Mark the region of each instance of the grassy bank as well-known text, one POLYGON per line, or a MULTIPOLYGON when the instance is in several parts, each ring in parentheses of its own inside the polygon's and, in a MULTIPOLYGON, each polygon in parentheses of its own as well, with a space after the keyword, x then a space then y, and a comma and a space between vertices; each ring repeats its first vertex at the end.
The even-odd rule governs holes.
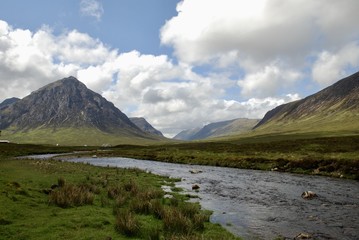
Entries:
POLYGON ((11 156, 35 153, 51 153, 72 150, 77 148, 62 148, 44 147, 33 145, 22 145, 0 144, 0 239, 148 239, 237 239, 222 228, 209 222, 209 213, 201 210, 199 205, 185 202, 186 198, 178 193, 171 193, 173 198, 167 198, 160 186, 165 185, 174 186, 174 179, 158 176, 135 169, 128 170, 112 168, 102 168, 89 165, 55 161, 47 161, 19 159, 15 159, 11 156))
POLYGON ((277 136, 269 136, 253 137, 246 139, 236 139, 211 142, 195 142, 175 144, 144 146, 122 145, 112 148, 110 152, 99 152, 98 155, 109 156, 119 156, 179 163, 209 165, 239 168, 249 169, 270 170, 299 173, 322 175, 355 179, 359 179, 359 136, 322 137, 320 138, 301 136, 279 135, 277 136))

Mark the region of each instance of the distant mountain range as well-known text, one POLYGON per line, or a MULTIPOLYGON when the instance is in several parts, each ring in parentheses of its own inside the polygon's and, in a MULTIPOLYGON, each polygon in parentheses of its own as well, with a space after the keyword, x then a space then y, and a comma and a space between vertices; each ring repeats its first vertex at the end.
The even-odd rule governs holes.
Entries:
POLYGON ((156 135, 143 130, 135 124, 123 113, 110 102, 98 94, 88 89, 84 84, 73 77, 68 77, 47 85, 34 92, 22 99, 9 99, 0 104, 0 129, 6 134, 8 138, 23 142, 43 141, 58 142, 64 143, 62 139, 66 139, 74 145, 77 137, 85 143, 92 144, 93 140, 100 139, 114 143, 122 137, 127 139, 134 138, 138 139, 155 140, 160 139, 158 134, 156 135))
POLYGON ((314 94, 300 100, 281 105, 266 113, 264 117, 255 127, 255 131, 280 132, 336 132, 359 133, 359 72, 357 72, 314 94))
MULTIPOLYGON (((0 103, 0 122, 1 138, 16 142, 43 143, 55 144, 78 145, 126 144, 151 142, 165 139, 161 132, 152 127, 144 118, 129 118, 111 103, 100 95, 90 90, 82 83, 73 77, 68 77, 49 84, 34 92, 22 99, 14 98, 8 99, 0 103)), ((226 136, 230 135, 235 136, 245 133, 252 135, 294 133, 315 133, 320 135, 329 134, 359 134, 359 71, 318 92, 303 99, 278 106, 265 114, 262 120, 241 118, 225 121, 212 123, 200 128, 183 131, 176 135, 173 139, 188 140, 195 140, 226 136)))
POLYGON ((260 121, 257 119, 238 118, 231 120, 212 123, 206 125, 202 128, 197 128, 183 131, 176 135, 173 139, 182 140, 197 140, 215 137, 244 133, 245 132, 251 131, 254 126, 260 121))
POLYGON ((185 130, 176 135, 173 139, 186 140, 195 140, 204 139, 221 136, 237 135, 239 136, 244 133, 250 133, 250 136, 266 134, 308 133, 313 133, 321 135, 354 134, 359 134, 359 71, 314 94, 300 100, 281 105, 267 112, 262 120, 248 119, 237 119, 226 121, 212 123, 200 128, 185 130))

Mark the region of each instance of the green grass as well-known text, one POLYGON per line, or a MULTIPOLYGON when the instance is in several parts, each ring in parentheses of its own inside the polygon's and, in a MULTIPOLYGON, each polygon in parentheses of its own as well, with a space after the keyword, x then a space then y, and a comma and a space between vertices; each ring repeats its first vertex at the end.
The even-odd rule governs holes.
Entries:
POLYGON ((107 133, 94 128, 83 128, 57 128, 59 129, 43 128, 33 129, 30 131, 17 131, 9 129, 3 130, 1 138, 15 143, 38 144, 50 144, 54 145, 58 144, 62 146, 85 146, 83 145, 91 146, 114 145, 125 143, 134 144, 151 144, 149 143, 164 141, 164 139, 155 136, 149 137, 129 135, 130 134, 126 132, 113 134, 107 133))
POLYGON ((173 187, 176 180, 147 173, 137 169, 102 168, 84 164, 55 161, 17 159, 11 158, 11 152, 14 156, 24 153, 54 152, 52 148, 30 145, 0 144, 0 239, 105 239, 110 237, 114 239, 126 239, 130 238, 141 239, 237 239, 222 228, 208 222, 208 214, 200 209, 196 204, 185 203, 186 197, 178 193, 173 193, 176 201, 164 198, 164 193, 160 186, 167 185, 173 187), (173 226, 181 225, 184 218, 187 224, 179 228, 173 226), (164 221, 171 216, 173 221, 168 222, 164 221), (181 213, 181 219, 173 218, 181 213))
POLYGON ((352 110, 337 112, 334 114, 328 114, 326 109, 323 110, 323 112, 319 109, 309 117, 305 116, 300 118, 292 119, 287 118, 284 120, 274 120, 264 124, 253 131, 250 135, 275 134, 314 134, 318 137, 319 136, 335 136, 351 134, 359 134, 359 114, 357 110, 352 110))

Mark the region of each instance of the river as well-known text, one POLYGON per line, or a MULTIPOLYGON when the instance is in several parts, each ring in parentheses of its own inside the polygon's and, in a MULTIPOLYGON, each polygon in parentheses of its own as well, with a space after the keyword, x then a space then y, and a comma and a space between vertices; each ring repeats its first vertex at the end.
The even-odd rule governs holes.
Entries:
POLYGON ((67 161, 78 162, 86 162, 98 166, 111 166, 123 168, 137 168, 157 174, 183 179, 176 185, 184 189, 186 193, 199 196, 198 200, 203 208, 213 211, 211 222, 218 223, 233 233, 246 239, 273 239, 279 236, 292 239, 300 233, 310 234, 314 239, 359 239, 359 181, 325 177, 263 171, 247 170, 219 167, 176 164, 153 161, 131 159, 130 158, 63 158, 67 161), (315 192, 319 196, 311 200, 301 198, 301 193, 308 190, 315 192), (193 183, 201 187, 198 192, 192 190, 193 183), (195 174, 190 173, 191 169, 203 171, 195 174))

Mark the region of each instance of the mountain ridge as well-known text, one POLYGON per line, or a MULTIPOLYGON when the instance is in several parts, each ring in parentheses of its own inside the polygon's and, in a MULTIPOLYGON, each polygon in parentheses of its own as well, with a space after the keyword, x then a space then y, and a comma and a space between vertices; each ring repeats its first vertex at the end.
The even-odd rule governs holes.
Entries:
MULTIPOLYGON (((312 124, 313 127, 320 125, 324 130, 326 122, 328 126, 326 130, 330 130, 329 125, 335 128, 335 124, 340 125, 340 120, 345 120, 346 117, 348 121, 353 118, 352 122, 354 125, 354 120, 359 118, 359 72, 342 79, 318 92, 299 100, 281 105, 267 112, 260 122, 253 129, 268 129, 276 127, 279 132, 279 127, 286 127, 282 130, 294 130, 301 127, 308 128, 311 126, 300 126, 306 124, 312 124)), ((338 128, 345 129, 345 126, 337 126, 338 128)))
POLYGON ((260 120, 256 119, 240 118, 235 119, 210 123, 201 128, 185 130, 176 135, 173 139, 182 140, 197 140, 210 138, 223 136, 230 135, 237 133, 242 133, 250 131, 257 123, 260 120))
POLYGON ((163 137, 163 133, 153 127, 145 118, 141 117, 130 117, 131 122, 133 123, 139 128, 143 131, 148 133, 158 135, 163 137))
MULTIPOLYGON (((119 137, 124 136, 128 138, 134 137, 154 140, 159 138, 144 132, 139 128, 123 113, 111 103, 99 94, 89 89, 81 82, 74 77, 70 76, 59 80, 42 87, 20 100, 16 101, 0 111, 0 130, 7 130, 10 137, 13 135, 20 135, 19 139, 32 137, 36 131, 44 133, 41 129, 48 129, 48 134, 53 134, 58 131, 65 131, 66 128, 73 129, 84 129, 83 134, 92 132, 96 135, 105 135, 103 136, 115 135, 119 137)), ((38 134, 37 138, 41 138, 41 134, 38 134)), ((97 138, 95 136, 90 137, 97 138)))

